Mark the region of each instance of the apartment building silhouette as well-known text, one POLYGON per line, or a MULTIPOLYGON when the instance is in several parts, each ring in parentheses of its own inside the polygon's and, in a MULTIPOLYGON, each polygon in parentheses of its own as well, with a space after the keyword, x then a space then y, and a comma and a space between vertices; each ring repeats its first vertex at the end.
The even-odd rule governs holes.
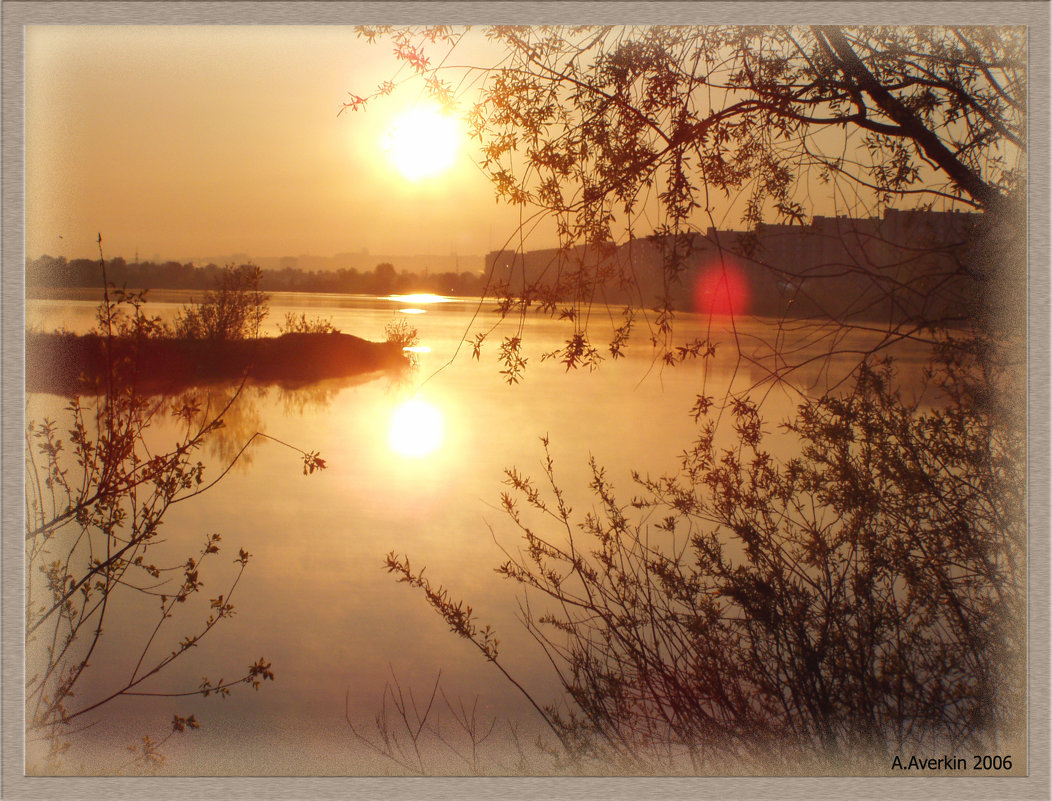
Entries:
POLYGON ((967 318, 975 302, 974 245, 983 217, 979 214, 887 209, 881 217, 862 218, 816 216, 805 225, 760 225, 753 231, 708 230, 674 237, 635 239, 618 246, 539 250, 522 253, 501 250, 487 255, 486 268, 493 271, 494 282, 540 303, 566 303, 576 299, 657 307, 666 296, 675 310, 769 316, 948 321, 967 318))

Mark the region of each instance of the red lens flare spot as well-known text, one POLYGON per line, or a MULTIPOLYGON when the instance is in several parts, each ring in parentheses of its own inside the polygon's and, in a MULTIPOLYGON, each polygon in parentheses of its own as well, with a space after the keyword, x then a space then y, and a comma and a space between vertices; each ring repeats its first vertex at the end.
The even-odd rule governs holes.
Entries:
POLYGON ((740 315, 746 313, 749 297, 749 287, 743 271, 731 261, 726 260, 711 264, 702 269, 695 282, 693 295, 694 309, 697 313, 709 315, 740 315))

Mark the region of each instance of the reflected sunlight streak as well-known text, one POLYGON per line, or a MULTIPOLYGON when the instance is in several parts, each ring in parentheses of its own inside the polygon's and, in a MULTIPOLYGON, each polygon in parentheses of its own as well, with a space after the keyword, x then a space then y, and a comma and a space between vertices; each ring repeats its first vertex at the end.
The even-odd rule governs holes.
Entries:
POLYGON ((399 302, 417 305, 452 302, 452 299, 447 297, 430 293, 416 293, 414 294, 384 296, 384 300, 399 302))
POLYGON ((392 451, 405 457, 416 458, 431 454, 440 446, 443 436, 443 416, 439 409, 429 402, 414 398, 407 401, 396 408, 392 416, 388 434, 388 443, 392 451))

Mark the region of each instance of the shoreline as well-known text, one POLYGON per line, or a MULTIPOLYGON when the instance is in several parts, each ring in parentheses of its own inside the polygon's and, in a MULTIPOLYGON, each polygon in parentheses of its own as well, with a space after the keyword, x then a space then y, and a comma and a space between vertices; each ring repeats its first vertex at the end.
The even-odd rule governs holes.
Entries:
POLYGON ((171 338, 113 338, 108 349, 106 338, 95 334, 46 333, 26 332, 26 393, 38 392, 67 396, 104 393, 111 362, 121 385, 149 395, 177 393, 193 387, 249 381, 260 384, 275 384, 289 387, 302 386, 328 379, 351 377, 369 373, 402 370, 411 364, 398 343, 374 342, 345 333, 288 333, 281 336, 231 341, 217 341, 171 338))

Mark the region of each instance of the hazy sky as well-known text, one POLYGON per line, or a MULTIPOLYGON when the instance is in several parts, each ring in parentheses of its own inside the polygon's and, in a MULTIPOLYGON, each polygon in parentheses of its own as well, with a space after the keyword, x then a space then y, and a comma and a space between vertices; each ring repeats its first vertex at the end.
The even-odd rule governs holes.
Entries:
MULTIPOLYGON (((254 259, 367 251, 376 255, 480 255, 507 245, 519 224, 518 210, 497 203, 492 185, 478 168, 478 143, 426 120, 401 127, 411 133, 425 131, 425 146, 451 138, 460 144, 451 168, 410 181, 404 174, 438 158, 403 144, 394 132, 405 113, 427 101, 420 81, 410 81, 362 111, 338 113, 351 94, 370 95, 381 82, 406 76, 388 39, 370 45, 347 26, 73 26, 37 25, 26 28, 26 248, 28 256, 96 257, 95 236, 102 232, 107 256, 197 260, 242 254, 254 259), (402 159, 388 158, 392 148, 402 159)), ((859 213, 873 206, 850 195, 858 189, 845 181, 835 191, 819 184, 813 170, 797 188, 797 198, 814 214, 859 213)), ((456 64, 495 64, 502 54, 473 32, 456 48, 456 64)), ((857 134, 829 127, 815 134, 808 144, 835 155, 858 145, 857 134)), ((732 228, 739 223, 742 196, 713 200, 716 227, 732 228)), ((554 246, 556 241, 551 223, 529 235, 528 249, 554 246)), ((437 61, 443 48, 437 44, 431 54, 437 61)))
POLYGON ((399 69, 389 43, 368 45, 349 28, 321 26, 62 27, 48 25, 26 29, 26 247, 28 256, 95 257, 95 235, 102 232, 107 256, 184 259, 239 253, 253 257, 323 255, 366 249, 375 254, 481 254, 500 247, 517 222, 516 212, 497 204, 465 138, 454 167, 440 175, 411 182, 397 171, 381 145, 395 118, 421 97, 418 88, 405 88, 360 112, 337 115, 349 92, 367 95, 399 69))

